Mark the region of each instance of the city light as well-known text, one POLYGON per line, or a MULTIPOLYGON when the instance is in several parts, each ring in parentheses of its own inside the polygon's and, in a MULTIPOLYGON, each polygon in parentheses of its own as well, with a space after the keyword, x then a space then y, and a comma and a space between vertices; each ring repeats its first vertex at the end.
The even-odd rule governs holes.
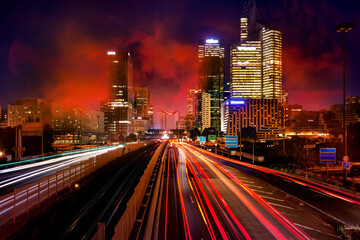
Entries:
POLYGON ((215 44, 219 43, 219 40, 213 39, 208 39, 207 38, 206 43, 211 44, 215 44))
POLYGON ((241 100, 231 100, 230 103, 232 105, 244 105, 245 103, 245 101, 241 100))
POLYGON ((236 48, 240 51, 253 51, 257 49, 258 48, 254 47, 246 46, 248 47, 240 46, 236 48))
POLYGON ((107 54, 110 55, 116 55, 116 52, 114 51, 108 51, 107 54))

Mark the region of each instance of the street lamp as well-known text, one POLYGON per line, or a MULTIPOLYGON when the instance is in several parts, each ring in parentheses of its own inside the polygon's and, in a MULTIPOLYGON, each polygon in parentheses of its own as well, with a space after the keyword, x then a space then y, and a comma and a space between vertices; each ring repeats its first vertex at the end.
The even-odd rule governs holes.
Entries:
MULTIPOLYGON (((347 159, 348 152, 347 145, 347 134, 346 113, 346 59, 345 42, 346 44, 345 37, 345 33, 350 31, 350 30, 354 28, 354 23, 352 22, 343 22, 336 26, 335 29, 336 32, 342 32, 343 34, 343 128, 344 130, 343 135, 344 149, 344 153, 347 159)), ((343 170, 343 185, 345 186, 347 178, 347 172, 345 168, 343 170)))

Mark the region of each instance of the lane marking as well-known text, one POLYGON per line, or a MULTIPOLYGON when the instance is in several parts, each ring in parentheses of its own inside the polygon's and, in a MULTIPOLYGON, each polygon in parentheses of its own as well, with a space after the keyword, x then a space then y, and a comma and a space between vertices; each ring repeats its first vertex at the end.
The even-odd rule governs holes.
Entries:
POLYGON ((263 187, 261 186, 253 185, 249 184, 245 184, 249 187, 258 188, 263 189, 263 187))
POLYGON ((307 226, 296 223, 293 223, 296 225, 302 228, 303 228, 314 231, 330 236, 340 239, 342 239, 342 238, 336 235, 331 234, 322 232, 322 231, 315 229, 312 228, 307 226))
POLYGON ((282 199, 275 198, 267 196, 261 195, 259 194, 260 197, 273 200, 284 202, 284 200, 282 199))
POLYGON ((252 190, 258 193, 259 191, 259 193, 268 194, 272 195, 273 193, 274 192, 269 192, 263 191, 256 189, 252 190))
POLYGON ((285 208, 290 209, 294 209, 294 208, 287 206, 282 205, 271 202, 267 202, 270 204, 274 206, 282 207, 285 208))

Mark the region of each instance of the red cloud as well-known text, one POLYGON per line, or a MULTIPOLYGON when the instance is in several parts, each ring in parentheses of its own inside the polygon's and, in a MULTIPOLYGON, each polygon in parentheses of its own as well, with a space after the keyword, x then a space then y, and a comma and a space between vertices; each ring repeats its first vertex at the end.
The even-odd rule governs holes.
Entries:
POLYGON ((289 91, 289 98, 291 103, 298 103, 304 105, 304 109, 314 110, 328 108, 331 104, 341 101, 342 71, 342 65, 340 60, 341 58, 341 52, 338 48, 336 51, 321 54, 319 57, 308 57, 297 47, 293 47, 284 49, 283 56, 284 67, 283 72, 285 78, 284 85, 289 91))

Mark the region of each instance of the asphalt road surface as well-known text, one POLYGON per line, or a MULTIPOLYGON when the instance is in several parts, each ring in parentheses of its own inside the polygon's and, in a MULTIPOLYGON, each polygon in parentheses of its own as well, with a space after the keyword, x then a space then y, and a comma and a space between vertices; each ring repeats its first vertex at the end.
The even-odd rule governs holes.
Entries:
MULTIPOLYGON (((314 201, 327 201, 328 199, 319 200, 319 197, 327 196, 338 204, 348 204, 352 207, 358 205, 356 196, 352 196, 322 187, 318 185, 281 175, 277 172, 272 172, 268 169, 258 168, 252 168, 241 165, 235 160, 220 156, 184 143, 178 143, 168 150, 164 171, 161 206, 160 225, 158 232, 158 239, 296 239, 341 239, 334 227, 334 222, 343 221, 342 218, 338 219, 324 210, 311 205, 298 197, 286 192, 279 186, 286 185, 294 191, 300 191, 302 195, 315 199, 314 201), (275 181, 269 181, 263 177, 258 177, 263 175, 273 179, 280 178, 275 181)), ((347 218, 352 219, 357 213, 350 214, 347 218)), ((332 204, 326 202, 322 205, 332 204)))

